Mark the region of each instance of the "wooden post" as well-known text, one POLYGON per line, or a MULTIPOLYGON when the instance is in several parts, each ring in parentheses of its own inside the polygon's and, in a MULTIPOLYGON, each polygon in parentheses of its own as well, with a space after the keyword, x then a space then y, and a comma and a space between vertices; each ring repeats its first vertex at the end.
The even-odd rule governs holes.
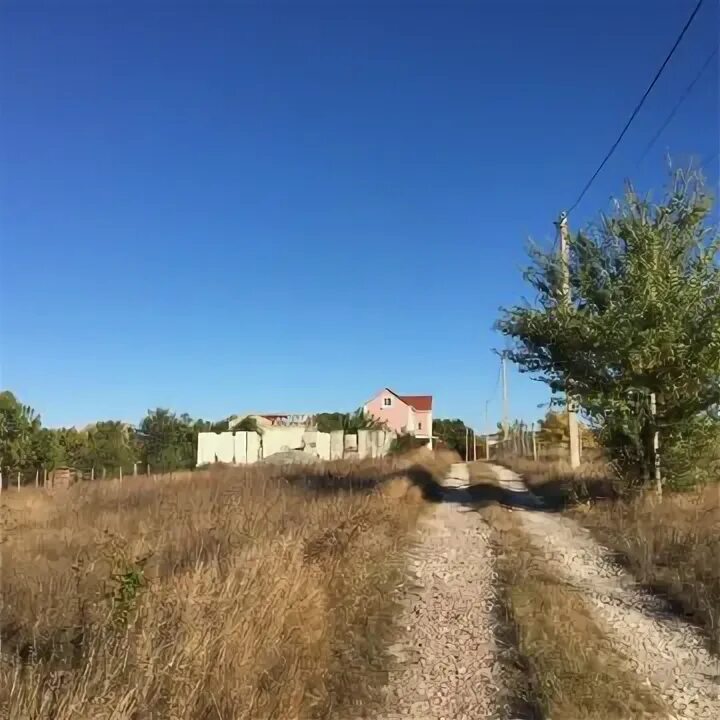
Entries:
POLYGON ((146 474, 149 478, 150 474, 150 466, 149 462, 146 466, 146 474))
POLYGON ((2 494, 3 484, 2 474, 2 470, 0 468, 0 494, 2 494))
POLYGON ((475 431, 473 429, 473 461, 477 461, 477 440, 475 431))
POLYGON ((469 458, 469 429, 470 428, 466 427, 466 437, 465 458, 465 462, 468 462, 469 458))
POLYGON ((120 466, 119 471, 119 481, 122 482, 123 478, 123 471, 122 466, 120 466))
POLYGON ((17 491, 20 491, 21 477, 21 473, 22 472, 18 471, 17 478, 17 491))
POLYGON ((533 422, 531 426, 532 440, 532 444, 533 458, 537 463, 538 457, 537 446, 535 430, 535 423, 533 422))
MULTIPOLYGON (((560 215, 557 225, 560 234, 561 264, 563 276, 563 301, 569 309, 571 302, 570 267, 570 246, 567 213, 563 211, 560 215)), ((580 466, 580 454, 578 426, 575 403, 570 395, 566 392, 567 411, 570 452, 570 466, 576 468, 580 466)))
POLYGON ((650 394, 650 405, 651 415, 653 419, 653 427, 654 431, 653 436, 654 475, 656 492, 658 496, 662 496, 662 484, 660 460, 659 437, 659 432, 657 428, 656 420, 657 410, 656 395, 654 392, 650 394))
POLYGON ((43 487, 46 488, 47 488, 47 476, 48 478, 47 468, 43 468, 43 487))
POLYGON ((39 486, 39 469, 36 469, 35 480, 35 484, 36 490, 39 486))
POLYGON ((106 478, 106 469, 104 466, 102 469, 102 479, 105 480, 106 478))
POLYGON ((134 462, 133 465, 133 476, 137 476, 137 462, 134 462))

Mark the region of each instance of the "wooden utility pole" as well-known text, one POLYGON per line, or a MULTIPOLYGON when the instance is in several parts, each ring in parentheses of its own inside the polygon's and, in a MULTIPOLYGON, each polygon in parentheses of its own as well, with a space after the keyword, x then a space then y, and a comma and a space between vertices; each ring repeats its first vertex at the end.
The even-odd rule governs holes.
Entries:
POLYGON ((656 394, 654 392, 650 394, 650 408, 653 421, 653 444, 654 466, 654 475, 656 491, 659 496, 662 496, 662 484, 660 460, 659 441, 659 432, 657 428, 656 418, 657 412, 656 394))
MULTIPOLYGON (((560 237, 561 260, 563 283, 563 301, 568 308, 571 303, 570 268, 570 246, 567 213, 563 211, 560 215, 557 224, 560 237)), ((566 395, 571 467, 576 468, 580 465, 579 429, 574 401, 566 389, 566 395)))

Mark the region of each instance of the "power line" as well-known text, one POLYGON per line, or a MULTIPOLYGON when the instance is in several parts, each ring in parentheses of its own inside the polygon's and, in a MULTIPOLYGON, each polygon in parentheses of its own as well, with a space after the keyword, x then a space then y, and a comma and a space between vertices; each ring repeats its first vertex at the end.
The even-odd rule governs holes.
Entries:
POLYGON ((715 47, 705 61, 691 82, 680 97, 678 101, 656 133, 644 149, 638 162, 638 166, 643 161, 660 136, 670 123, 681 106, 690 94, 697 83, 707 69, 714 58, 717 54, 719 48, 715 47))
POLYGON ((599 166, 584 187, 576 200, 569 209, 568 213, 575 209, 616 149, 640 110, 646 99, 656 84, 665 68, 674 54, 682 39, 693 21, 704 1, 705 0, 699 0, 693 11, 664 61, 656 73, 653 79, 629 118, 617 139, 607 153, 599 166))

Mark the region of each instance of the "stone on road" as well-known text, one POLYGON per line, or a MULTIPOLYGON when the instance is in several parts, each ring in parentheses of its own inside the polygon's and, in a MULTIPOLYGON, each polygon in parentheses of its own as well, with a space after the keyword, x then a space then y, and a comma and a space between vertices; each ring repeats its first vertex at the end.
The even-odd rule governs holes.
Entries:
MULTIPOLYGON (((401 641, 391 648, 398 661, 397 667, 391 672, 385 694, 384 709, 377 720, 394 720, 398 718, 417 720, 471 720, 494 717, 497 679, 493 624, 493 566, 487 527, 478 514, 457 503, 440 502, 422 522, 419 542, 410 559, 418 587, 405 589, 401 641)), ((445 485, 460 488, 468 482, 467 468, 463 463, 452 466, 445 485)))

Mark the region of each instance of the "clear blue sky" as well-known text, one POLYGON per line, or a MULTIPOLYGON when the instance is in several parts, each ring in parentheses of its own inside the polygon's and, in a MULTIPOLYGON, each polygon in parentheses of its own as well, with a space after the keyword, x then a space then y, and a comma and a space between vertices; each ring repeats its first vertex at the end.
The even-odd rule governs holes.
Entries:
MULTIPOLYGON (((2 247, 2 383, 36 408, 50 426, 113 418, 137 421, 149 407, 164 406, 212 419, 245 409, 295 412, 354 408, 385 384, 406 394, 433 393, 438 416, 460 416, 482 426, 487 397, 492 420, 499 416, 498 363, 490 349, 504 344, 491 328, 499 307, 522 300, 525 239, 550 240, 556 214, 571 203, 616 136, 692 10, 694 0, 323 3, 135 2, 6 0, 0 9, 0 227, 2 247)), ((640 188, 658 187, 664 180, 664 154, 708 158, 718 152, 718 62, 703 78, 646 160, 638 167, 639 154, 718 40, 718 1, 709 0, 619 150, 570 219, 575 229, 593 219, 630 176, 640 188)), ((510 373, 511 414, 535 420, 548 396, 543 385, 510 373)), ((717 158, 707 172, 717 183, 717 158)))

